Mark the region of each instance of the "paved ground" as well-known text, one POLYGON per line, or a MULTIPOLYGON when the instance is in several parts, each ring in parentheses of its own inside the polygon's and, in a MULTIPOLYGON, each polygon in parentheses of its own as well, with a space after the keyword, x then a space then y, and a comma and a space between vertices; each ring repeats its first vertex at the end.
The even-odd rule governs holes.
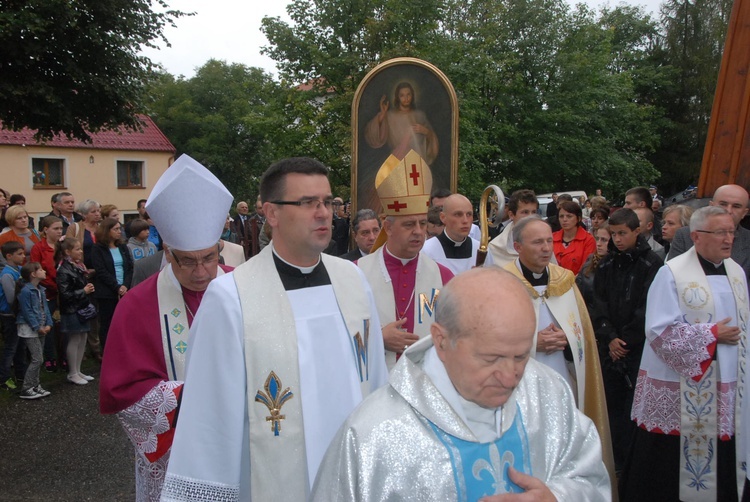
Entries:
POLYGON ((83 387, 69 384, 62 373, 45 373, 42 369, 42 385, 53 394, 43 399, 25 401, 7 391, 0 391, 0 490, 0 500, 4 502, 39 501, 134 501, 134 485, 132 447, 115 416, 103 416, 98 413, 98 364, 84 362, 84 371, 96 377, 95 381, 83 387))

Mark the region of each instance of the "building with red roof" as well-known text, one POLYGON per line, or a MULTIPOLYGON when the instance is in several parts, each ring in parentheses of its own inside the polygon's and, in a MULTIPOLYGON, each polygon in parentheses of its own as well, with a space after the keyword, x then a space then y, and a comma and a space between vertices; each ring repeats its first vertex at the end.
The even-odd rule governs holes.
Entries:
POLYGON ((91 133, 91 143, 58 135, 46 142, 37 142, 34 137, 36 131, 27 129, 12 131, 0 128, 0 188, 12 193, 24 194, 29 212, 34 215, 47 214, 50 210, 50 197, 55 193, 65 191, 73 193, 78 203, 90 198, 102 204, 115 204, 122 213, 135 213, 138 199, 147 199, 151 188, 174 160, 176 149, 149 116, 141 115, 142 126, 140 130, 134 131, 124 129, 91 133))

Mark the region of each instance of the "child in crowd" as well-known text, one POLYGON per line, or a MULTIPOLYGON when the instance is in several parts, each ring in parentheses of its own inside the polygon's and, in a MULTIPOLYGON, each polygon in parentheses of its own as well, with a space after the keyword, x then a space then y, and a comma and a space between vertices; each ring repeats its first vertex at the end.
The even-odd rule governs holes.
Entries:
POLYGON ((7 263, 0 273, 0 321, 2 328, 4 347, 2 357, 0 361, 0 386, 7 390, 15 390, 17 386, 11 375, 11 362, 15 369, 16 381, 22 381, 26 368, 26 357, 24 340, 18 338, 15 314, 12 308, 15 302, 15 292, 16 282, 21 278, 21 270, 26 258, 24 245, 16 241, 10 241, 0 246, 0 252, 7 263))
POLYGON ((647 293, 656 273, 663 263, 662 259, 652 251, 647 241, 648 236, 640 235, 640 223, 637 215, 633 210, 625 208, 613 213, 609 220, 609 230, 611 238, 607 255, 601 261, 594 275, 594 304, 592 322, 600 351, 602 374, 608 410, 616 471, 621 469, 632 440, 635 424, 630 417, 634 394, 634 390, 645 340, 645 321, 647 293))
POLYGON ((59 244, 55 257, 59 264, 57 272, 57 287, 58 285, 61 319, 61 331, 67 339, 67 347, 66 352, 68 363, 68 373, 67 378, 72 384, 84 385, 95 379, 81 372, 81 364, 85 350, 87 337, 90 326, 87 320, 81 320, 77 312, 90 306, 90 296, 94 291, 94 285, 88 281, 86 267, 83 261, 83 249, 81 244, 77 239, 68 237, 59 244))
POLYGON ((49 396, 50 392, 43 389, 39 383, 39 374, 43 359, 43 347, 45 336, 50 332, 52 325, 52 318, 46 300, 44 289, 40 284, 46 277, 46 272, 38 262, 31 262, 21 267, 21 278, 16 285, 16 300, 17 310, 16 321, 19 337, 24 338, 27 347, 31 355, 31 361, 26 371, 20 397, 24 399, 36 399, 49 396))
POLYGON ((127 243, 127 246, 131 253, 134 262, 156 253, 157 249, 153 242, 149 241, 149 236, 150 232, 149 225, 145 220, 134 220, 129 227, 132 237, 130 237, 127 243))
MULTIPOLYGON (((53 314, 58 310, 57 302, 58 292, 55 279, 57 266, 54 257, 57 245, 62 236, 62 220, 54 215, 49 215, 41 219, 39 227, 42 239, 31 248, 30 261, 39 262, 46 272, 46 278, 41 283, 46 292, 49 310, 53 314)), ((47 372, 56 372, 59 359, 61 366, 64 360, 62 352, 62 341, 58 335, 59 325, 53 320, 53 330, 45 337, 44 352, 44 367, 47 372)))

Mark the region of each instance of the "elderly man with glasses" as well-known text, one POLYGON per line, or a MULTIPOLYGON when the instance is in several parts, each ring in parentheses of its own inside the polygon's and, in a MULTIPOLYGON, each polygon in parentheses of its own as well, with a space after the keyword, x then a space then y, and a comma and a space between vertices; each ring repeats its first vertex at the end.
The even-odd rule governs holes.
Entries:
POLYGON ((635 390, 632 417, 638 425, 620 482, 620 501, 665 500, 704 500, 737 501, 745 480, 744 457, 735 453, 747 430, 740 427, 742 401, 745 394, 747 325, 750 314, 747 284, 744 270, 730 257, 737 228, 732 216, 724 207, 710 206, 699 209, 691 216, 689 230, 694 246, 678 257, 670 260, 659 270, 649 290, 645 318, 646 338, 635 390))
POLYGON ((159 500, 168 461, 185 370, 186 352, 190 342, 188 336, 205 291, 211 281, 232 269, 219 264, 219 240, 232 196, 216 177, 196 161, 183 154, 165 173, 155 185, 146 207, 165 242, 166 266, 123 296, 114 313, 102 366, 100 389, 100 410, 106 414, 115 413, 134 445, 136 454, 136 501, 159 500), (193 201, 204 198, 209 202, 197 208, 193 201))
POLYGON ((242 500, 307 500, 319 463, 338 428, 362 399, 385 382, 387 377, 378 312, 365 277, 352 262, 321 253, 330 242, 333 202, 327 168, 315 159, 291 157, 272 165, 264 174, 259 185, 263 209, 273 233, 272 243, 231 274, 217 279, 210 285, 193 328, 185 387, 175 441, 161 500, 242 500))

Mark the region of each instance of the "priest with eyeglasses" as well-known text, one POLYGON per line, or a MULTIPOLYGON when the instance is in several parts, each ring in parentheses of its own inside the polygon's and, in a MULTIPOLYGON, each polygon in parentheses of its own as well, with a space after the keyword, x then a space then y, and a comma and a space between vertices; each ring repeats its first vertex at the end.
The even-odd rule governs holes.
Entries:
POLYGON ((279 161, 265 172, 259 185, 263 209, 273 233, 270 245, 228 275, 217 279, 209 287, 192 330, 184 392, 173 450, 162 496, 165 501, 204 500, 279 500, 302 501, 308 499, 321 459, 339 427, 365 396, 386 383, 387 373, 378 314, 371 291, 362 273, 352 262, 321 253, 331 240, 332 197, 327 168, 315 159, 293 158, 279 161))
POLYGON ((136 501, 159 500, 169 458, 185 371, 186 353, 190 343, 189 333, 206 289, 211 281, 232 269, 219 264, 219 240, 233 195, 203 165, 183 154, 156 183, 145 206, 164 240, 167 264, 161 271, 142 282, 120 301, 114 314, 103 359, 100 388, 100 411, 105 414, 116 414, 135 449, 136 501), (199 208, 195 206, 195 200, 210 201, 199 208))

